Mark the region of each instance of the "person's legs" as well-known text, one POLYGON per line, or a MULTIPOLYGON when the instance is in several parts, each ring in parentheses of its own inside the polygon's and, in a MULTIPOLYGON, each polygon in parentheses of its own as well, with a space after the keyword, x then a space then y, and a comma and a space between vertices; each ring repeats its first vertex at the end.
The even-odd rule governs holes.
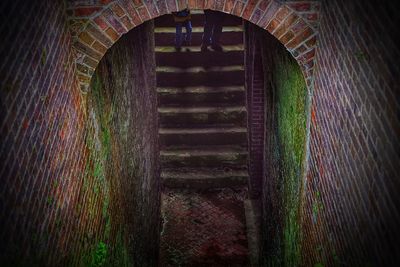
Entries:
POLYGON ((176 22, 176 31, 175 46, 178 51, 180 50, 182 43, 182 23, 180 22, 176 22))
POLYGON ((213 21, 212 10, 206 10, 204 11, 205 17, 205 21, 203 33, 202 42, 202 50, 207 49, 207 46, 211 44, 211 38, 213 26, 213 21))
POLYGON ((184 26, 185 26, 186 30, 185 39, 185 43, 186 45, 190 45, 191 44, 191 40, 192 28, 191 21, 186 21, 184 26))
POLYGON ((222 48, 220 44, 220 39, 222 32, 223 26, 224 14, 220 12, 214 11, 213 18, 214 25, 211 40, 212 40, 211 44, 213 49, 218 51, 222 51, 222 48))

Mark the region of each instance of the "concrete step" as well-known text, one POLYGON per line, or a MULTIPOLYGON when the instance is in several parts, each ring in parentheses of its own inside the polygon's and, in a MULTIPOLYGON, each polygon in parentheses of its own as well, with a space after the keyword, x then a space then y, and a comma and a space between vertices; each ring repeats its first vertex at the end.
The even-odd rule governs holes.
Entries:
POLYGON ((183 68, 188 68, 194 66, 200 66, 204 67, 219 66, 244 65, 244 57, 243 50, 233 50, 235 46, 223 47, 225 52, 200 52, 200 47, 198 46, 196 47, 189 47, 190 52, 186 51, 185 49, 180 52, 176 52, 174 47, 163 47, 163 52, 156 52, 156 62, 157 66, 171 66, 183 68), (171 52, 164 52, 169 51, 171 52))
MULTIPOLYGON (((155 46, 155 51, 157 56, 158 55, 166 53, 177 53, 174 46, 155 46)), ((237 52, 239 51, 244 52, 244 48, 243 44, 238 44, 236 45, 227 45, 223 46, 225 52, 237 52)), ((200 46, 192 45, 190 46, 184 46, 190 48, 190 52, 201 52, 201 48, 200 46)), ((181 53, 179 54, 187 55, 189 54, 181 53)), ((211 54, 214 55, 215 57, 215 54, 211 54)), ((203 54, 202 54, 203 56, 205 55, 203 54)))
POLYGON ((246 110, 244 106, 234 106, 230 107, 162 107, 158 108, 160 127, 204 127, 204 125, 214 125, 219 127, 228 125, 233 126, 246 126, 246 110))
POLYGON ((160 128, 159 131, 160 142, 162 147, 165 147, 177 145, 202 146, 213 145, 240 145, 246 148, 247 144, 247 129, 244 127, 223 127, 219 128, 160 128))
MULTIPOLYGON (((155 43, 156 46, 174 46, 175 40, 175 28, 165 30, 154 33, 155 43)), ((236 30, 234 31, 223 31, 223 32, 220 38, 220 45, 234 45, 243 44, 243 31, 236 30)), ((191 42, 193 46, 200 46, 202 42, 203 28, 200 32, 199 29, 196 29, 197 32, 192 32, 192 38, 191 42)), ((238 27, 234 28, 235 29, 238 27)))
POLYGON ((242 185, 246 185, 248 180, 248 174, 247 170, 235 170, 227 169, 223 170, 208 168, 197 168, 193 169, 187 168, 180 168, 178 169, 165 169, 161 172, 161 176, 164 186, 171 188, 205 189, 214 188, 230 187, 242 185))
POLYGON ((247 151, 243 148, 238 149, 236 148, 224 146, 210 146, 204 147, 193 148, 195 147, 187 148, 160 150, 160 157, 162 168, 212 168, 222 170, 247 170, 247 151))
MULTIPOLYGON (((158 27, 154 28, 154 31, 156 35, 160 33, 172 33, 175 37, 176 30, 175 26, 171 26, 173 27, 158 27)), ((240 24, 240 26, 224 26, 222 32, 222 34, 228 33, 235 32, 243 33, 243 28, 240 24)), ((203 33, 203 27, 193 27, 192 30, 192 34, 197 33, 203 33)))
POLYGON ((157 73, 157 87, 179 87, 202 86, 239 86, 244 84, 244 69, 243 65, 236 65, 234 66, 214 66, 209 68, 200 66, 197 66, 189 68, 163 67, 157 67, 156 71, 157 73))
MULTIPOLYGON (((155 27, 174 27, 175 23, 172 14, 167 14, 155 19, 155 27)), ((191 13, 191 19, 192 27, 195 27, 204 26, 205 19, 203 10, 200 14, 196 9, 196 11, 192 10, 191 13)), ((224 19, 223 24, 225 26, 233 26, 242 25, 242 19, 238 17, 226 15, 224 19)))
POLYGON ((160 107, 177 106, 197 106, 201 105, 205 103, 212 106, 225 106, 238 105, 245 106, 245 91, 243 86, 223 87, 209 87, 199 86, 197 87, 185 87, 181 88, 165 87, 161 87, 157 88, 158 98, 158 104, 160 107))

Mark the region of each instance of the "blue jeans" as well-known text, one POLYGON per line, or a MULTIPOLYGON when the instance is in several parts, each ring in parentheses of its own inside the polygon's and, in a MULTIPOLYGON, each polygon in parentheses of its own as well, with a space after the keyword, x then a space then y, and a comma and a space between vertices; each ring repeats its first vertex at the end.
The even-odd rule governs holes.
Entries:
POLYGON ((204 10, 205 18, 204 31, 202 39, 202 44, 203 46, 212 45, 219 45, 219 41, 222 33, 222 28, 223 28, 222 24, 224 19, 224 13, 212 10, 204 10))
POLYGON ((186 21, 184 22, 176 22, 176 31, 175 46, 177 47, 181 47, 182 45, 183 40, 185 40, 186 44, 190 45, 191 41, 191 37, 192 29, 191 21, 186 21), (187 33, 183 34, 183 39, 182 37, 182 27, 185 27, 187 33))

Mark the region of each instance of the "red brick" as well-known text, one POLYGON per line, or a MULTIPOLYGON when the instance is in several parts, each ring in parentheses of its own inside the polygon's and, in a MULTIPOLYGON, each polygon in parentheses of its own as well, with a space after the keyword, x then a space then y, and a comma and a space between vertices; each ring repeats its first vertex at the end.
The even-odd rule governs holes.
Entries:
POLYGON ((177 7, 176 2, 175 0, 166 0, 167 5, 169 12, 177 11, 177 7))
POLYGON ((139 16, 141 20, 141 21, 145 21, 151 18, 150 17, 150 16, 148 11, 146 7, 139 7, 141 8, 137 8, 138 14, 139 12, 139 16))
POLYGON ((260 2, 259 0, 258 8, 263 11, 265 11, 269 5, 272 0, 261 0, 260 2))
POLYGON ((125 15, 125 11, 121 8, 121 6, 116 3, 112 5, 111 4, 111 9, 113 12, 113 13, 119 17, 121 17, 125 15))
POLYGON ((79 39, 85 43, 90 46, 94 41, 94 37, 93 39, 87 32, 83 32, 79 35, 79 39))
POLYGON ((143 0, 132 0, 132 2, 133 2, 135 7, 138 7, 143 6, 143 0))
POLYGON ((205 1, 203 0, 197 0, 196 2, 197 4, 196 5, 198 9, 204 9, 205 5, 205 1))
POLYGON ((314 33, 312 29, 308 27, 306 29, 294 38, 291 42, 287 44, 287 47, 290 49, 292 49, 296 47, 303 42, 314 33))
POLYGON ((149 12, 151 18, 155 18, 159 15, 156 4, 152 1, 154 0, 144 0, 145 4, 146 7, 149 12))
POLYGON ((105 54, 107 50, 107 48, 100 43, 96 41, 96 42, 93 43, 92 48, 93 48, 97 51, 103 54, 105 54))
POLYGON ((99 7, 81 7, 74 10, 74 15, 78 17, 85 17, 90 16, 96 13, 102 9, 99 7))
POLYGON ((123 25, 120 21, 119 18, 117 18, 111 9, 107 9, 101 14, 103 15, 105 20, 107 20, 109 24, 113 27, 113 29, 117 31, 120 35, 126 33, 127 31, 123 25))
POLYGON ((288 32, 284 34, 284 35, 279 38, 279 39, 285 46, 294 36, 294 34, 290 31, 288 31, 288 32))
POLYGON ((197 1, 195 0, 188 0, 188 5, 189 9, 195 9, 197 6, 197 1))
POLYGON ((114 30, 112 28, 108 28, 105 32, 109 38, 115 42, 115 41, 119 39, 120 35, 114 30))
POLYGON ((240 17, 243 9, 244 8, 244 4, 242 2, 238 1, 236 1, 232 14, 240 17))
POLYGON ((130 0, 123 0, 122 2, 121 0, 121 5, 127 12, 130 18, 132 23, 135 25, 139 25, 141 22, 141 20, 138 14, 136 9, 133 5, 133 2, 130 0))
POLYGON ((132 24, 128 16, 123 16, 125 17, 121 17, 120 19, 122 23, 123 23, 125 27, 128 31, 134 27, 134 24, 132 24))
POLYGON ((279 9, 275 15, 275 19, 279 21, 283 21, 288 15, 290 12, 290 10, 285 6, 283 6, 280 8, 279 9))
POLYGON ((268 25, 266 29, 271 33, 279 26, 280 22, 274 19, 268 24, 268 25))
POLYGON ((318 19, 318 14, 316 13, 310 13, 312 14, 307 14, 306 16, 307 20, 313 21, 317 21, 318 19))
POLYGON ((288 3, 288 5, 292 8, 297 11, 309 11, 311 8, 311 4, 309 3, 288 3))
POLYGON ((228 13, 231 13, 233 9, 235 2, 235 0, 226 0, 225 3, 224 8, 223 10, 228 13))
POLYGON ((156 2, 157 6, 157 7, 161 16, 161 14, 165 14, 169 13, 168 10, 167 5, 165 1, 166 0, 159 0, 156 2))
POLYGON ((244 10, 243 13, 242 17, 245 19, 249 20, 254 11, 256 4, 257 6, 258 0, 248 0, 244 10))
POLYGON ((108 24, 99 16, 93 19, 93 20, 96 24, 97 25, 103 30, 104 30, 108 28, 108 24))

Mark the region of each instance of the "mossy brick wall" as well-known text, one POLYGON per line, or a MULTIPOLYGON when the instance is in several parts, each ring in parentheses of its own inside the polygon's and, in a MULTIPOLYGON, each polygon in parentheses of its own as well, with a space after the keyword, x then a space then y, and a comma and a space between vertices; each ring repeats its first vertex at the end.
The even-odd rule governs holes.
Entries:
MULTIPOLYGON (((306 151, 306 121, 309 103, 309 96, 306 83, 300 68, 293 57, 275 37, 254 25, 247 23, 246 28, 248 52, 254 56, 248 58, 247 63, 252 62, 253 68, 248 71, 253 77, 251 91, 263 90, 262 94, 256 95, 263 98, 256 103, 255 112, 261 113, 265 127, 261 138, 264 149, 263 153, 264 165, 260 183, 262 210, 261 260, 260 265, 265 266, 299 266, 301 259, 301 224, 302 184, 306 151), (259 101, 264 105, 259 107, 259 101)), ((250 105, 251 110, 254 105, 250 105)))
MULTIPOLYGON (((97 97, 81 93, 75 74, 75 54, 73 50, 64 1, 3 1, 0 6, 2 41, 0 47, 0 117, 1 172, 0 213, 0 266, 97 266, 106 265, 123 266, 135 260, 135 254, 132 250, 132 236, 155 235, 158 225, 146 232, 138 234, 138 227, 133 231, 127 226, 133 212, 125 214, 125 210, 134 210, 135 204, 127 204, 133 198, 125 193, 127 180, 122 176, 109 176, 110 166, 111 159, 117 148, 118 138, 112 135, 112 128, 101 128, 104 122, 110 123, 95 103, 97 97)), ((137 182, 143 189, 139 197, 154 201, 153 215, 146 217, 148 221, 142 222, 133 217, 135 223, 153 225, 157 219, 155 214, 158 205, 157 186, 148 179, 146 186, 133 178, 138 176, 132 175, 130 182, 137 182)), ((132 159, 138 159, 135 155, 142 155, 149 173, 143 174, 143 165, 132 164, 143 177, 149 178, 157 168, 151 156, 155 149, 154 145, 139 145, 134 148, 142 151, 133 155, 132 159)), ((156 132, 149 134, 149 126, 135 132, 154 139, 156 132)), ((155 250, 144 247, 147 251, 153 256, 155 250)), ((135 126, 148 125, 139 121, 135 126)), ((136 98, 144 101, 148 95, 136 98)), ((157 247, 157 237, 151 242, 157 247)), ((148 212, 142 205, 141 210, 148 212)), ((139 245, 143 239, 138 238, 139 245)))
POLYGON ((79 205, 87 205, 81 199, 80 193, 83 181, 82 173, 86 164, 85 141, 85 114, 73 63, 74 59, 71 50, 71 40, 63 1, 2 1, 0 6, 2 39, 0 53, 0 115, 1 172, 0 201, 0 266, 28 266, 63 265, 69 261, 72 251, 79 245, 78 240, 97 226, 97 221, 88 221, 87 216, 78 210, 79 205))
POLYGON ((94 75, 88 100, 89 114, 91 121, 92 145, 95 149, 99 147, 95 157, 95 173, 97 168, 101 169, 99 178, 104 179, 108 182, 107 190, 110 198, 102 205, 109 207, 106 217, 110 219, 110 230, 104 229, 102 241, 110 247, 110 258, 106 258, 104 266, 156 266, 158 262, 160 213, 160 191, 158 157, 158 145, 157 102, 155 84, 155 70, 153 21, 140 25, 124 36, 109 50, 101 61, 94 75), (123 237, 122 242, 117 239, 123 237))
POLYGON ((264 75, 262 65, 261 49, 257 42, 258 36, 255 32, 255 25, 244 21, 245 72, 246 103, 247 113, 248 147, 248 160, 249 184, 249 198, 255 199, 259 199, 262 191, 262 184, 264 169, 264 136, 265 132, 264 103, 264 75))
POLYGON ((383 1, 375 4, 371 1, 322 1, 316 69, 315 86, 312 105, 309 170, 305 185, 305 198, 303 227, 304 231, 303 250, 304 265, 309 266, 318 263, 328 266, 342 265, 349 266, 397 266, 400 261, 400 233, 398 228, 400 224, 400 178, 398 168, 400 164, 400 120, 399 73, 400 52, 398 44, 400 33, 399 26, 400 18, 398 14, 399 4, 394 1, 383 1))

